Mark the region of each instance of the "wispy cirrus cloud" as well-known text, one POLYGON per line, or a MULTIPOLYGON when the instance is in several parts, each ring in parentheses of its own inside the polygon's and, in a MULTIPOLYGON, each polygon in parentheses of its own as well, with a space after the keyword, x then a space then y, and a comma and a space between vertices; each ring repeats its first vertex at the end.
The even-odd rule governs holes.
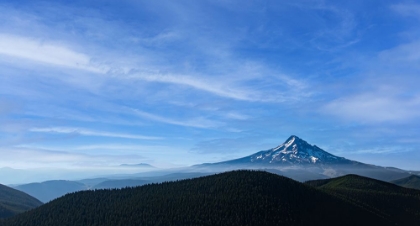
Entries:
POLYGON ((350 92, 341 92, 339 97, 326 102, 321 110, 323 113, 353 122, 359 122, 365 124, 375 124, 404 123, 417 124, 418 119, 420 119, 420 93, 416 85, 420 82, 419 74, 420 70, 420 55, 418 50, 420 47, 420 36, 418 23, 420 8, 420 4, 408 4, 393 4, 388 7, 401 18, 406 17, 410 17, 410 23, 403 23, 406 27, 391 40, 396 43, 393 45, 384 46, 371 56, 365 55, 360 62, 349 60, 354 65, 358 65, 359 73, 354 75, 351 83, 343 85, 343 90, 347 90, 350 92))
POLYGON ((404 16, 414 17, 418 19, 420 19, 420 4, 408 3, 403 3, 399 4, 391 5, 391 9, 392 9, 397 12, 404 16))
POLYGON ((219 127, 223 125, 223 123, 217 121, 211 120, 201 117, 184 120, 177 120, 146 112, 136 109, 132 109, 133 112, 137 115, 146 119, 147 119, 168 124, 183 126, 189 127, 204 128, 214 128, 219 127))
POLYGON ((62 45, 50 43, 48 41, 14 35, 4 34, 0 34, 0 54, 10 57, 14 57, 50 65, 84 70, 97 73, 102 73, 106 72, 106 68, 101 68, 94 66, 91 57, 85 54, 73 50, 62 45))
POLYGON ((248 115, 247 115, 235 112, 228 112, 223 115, 223 116, 230 119, 239 120, 246 120, 252 118, 248 115))
POLYGON ((195 78, 191 76, 181 75, 168 74, 164 75, 160 74, 138 74, 126 76, 127 78, 145 80, 145 81, 154 82, 166 83, 187 86, 203 91, 207 92, 223 97, 235 99, 239 100, 254 101, 258 100, 253 93, 253 91, 244 89, 244 87, 241 88, 237 87, 233 87, 233 84, 225 83, 221 80, 217 81, 210 79, 195 78))
MULTIPOLYGON (((191 74, 171 73, 161 73, 151 72, 124 74, 118 76, 122 79, 138 80, 156 83, 163 83, 182 86, 186 87, 190 87, 198 91, 204 92, 229 99, 252 102, 265 102, 278 103, 299 101, 307 98, 311 96, 313 91, 310 91, 308 82, 303 80, 274 71, 265 65, 260 65, 255 69, 247 67, 243 70, 241 65, 238 70, 224 72, 219 75, 210 75, 203 73, 191 74)), ((238 61, 232 61, 230 67, 238 66, 242 62, 238 61)), ((130 71, 140 71, 143 69, 134 67, 130 71)))
MULTIPOLYGON (((69 47, 53 43, 61 43, 58 40, 54 42, 45 40, 21 36, 5 34, 0 34, 0 55, 28 60, 33 62, 55 67, 62 67, 75 69, 102 74, 101 80, 116 80, 123 83, 126 80, 139 80, 154 83, 165 83, 194 88, 196 90, 209 93, 220 97, 243 101, 262 102, 282 102, 289 101, 293 98, 287 98, 285 92, 288 90, 295 92, 294 98, 303 97, 299 93, 305 89, 307 85, 301 81, 284 75, 274 76, 270 77, 275 83, 282 84, 286 91, 279 91, 268 93, 262 90, 256 89, 244 84, 248 81, 255 81, 255 76, 249 76, 252 70, 247 72, 237 71, 230 75, 228 79, 218 76, 211 78, 205 75, 201 75, 168 73, 167 74, 157 73, 159 65, 151 66, 145 68, 134 65, 119 65, 120 59, 114 61, 117 63, 106 64, 110 59, 102 59, 97 57, 96 61, 101 63, 94 63, 91 56, 76 51, 69 47), (145 73, 125 74, 127 72, 144 70, 149 71, 145 73), (111 72, 111 76, 106 75, 105 72, 111 72)), ((78 79, 70 77, 62 80, 71 84, 82 86, 81 88, 85 88, 90 86, 86 82, 91 82, 92 78, 87 75, 82 79, 78 79)), ((259 67, 263 72, 269 69, 259 67)), ((91 84, 91 86, 97 88, 97 84, 91 84)), ((120 56, 115 56, 115 58, 120 58, 120 56)))
POLYGON ((387 68, 391 67, 398 68, 399 70, 404 69, 406 70, 401 73, 410 73, 415 69, 420 70, 420 53, 418 50, 420 47, 420 38, 415 41, 411 42, 402 44, 390 49, 385 50, 380 52, 378 57, 387 67, 387 68))
POLYGON ((353 95, 336 99, 325 105, 322 111, 327 114, 334 115, 340 118, 352 121, 366 123, 397 122, 409 122, 420 117, 420 96, 409 97, 402 95, 391 95, 385 91, 381 92, 371 92, 353 95))
POLYGON ((125 151, 134 151, 143 153, 154 153, 158 152, 162 150, 167 150, 171 147, 159 145, 130 145, 116 144, 112 143, 110 144, 99 144, 85 145, 73 147, 72 149, 77 150, 107 150, 124 152, 125 151))
POLYGON ((406 148, 394 146, 392 147, 379 147, 368 149, 361 149, 354 151, 347 151, 346 154, 393 154, 398 153, 411 152, 412 150, 406 148))
POLYGON ((73 134, 77 134, 87 136, 111 137, 116 138, 134 139, 145 140, 153 140, 164 139, 161 137, 147 136, 132 134, 119 133, 107 132, 91 130, 82 128, 62 127, 48 127, 44 128, 33 128, 29 130, 30 132, 49 133, 73 134))
MULTIPOLYGON (((302 89, 304 83, 295 78, 276 72, 270 72, 270 67, 261 62, 253 69, 253 60, 245 60, 232 54, 234 50, 230 47, 241 40, 233 33, 226 34, 226 39, 217 39, 212 36, 202 37, 195 32, 191 32, 192 27, 184 26, 175 28, 169 27, 162 27, 160 32, 155 31, 151 34, 139 32, 132 33, 130 27, 113 21, 112 23, 101 17, 100 13, 93 10, 94 18, 78 15, 74 15, 77 19, 73 21, 65 21, 67 27, 84 28, 73 32, 80 37, 77 44, 74 40, 65 39, 67 32, 57 27, 50 28, 43 23, 43 15, 39 15, 29 11, 22 11, 16 8, 10 7, 5 10, 14 18, 24 15, 37 19, 23 23, 9 19, 7 21, 18 26, 16 34, 12 32, 0 34, 0 55, 18 58, 55 67, 61 67, 77 69, 102 75, 95 80, 113 81, 124 87, 126 79, 175 85, 182 89, 189 87, 195 90, 221 97, 235 100, 257 102, 280 102, 295 101, 308 93, 306 89, 302 89), (183 56, 182 52, 171 50, 176 45, 181 45, 185 52, 192 52, 199 56, 206 66, 213 70, 183 70, 179 63, 190 65, 194 68, 193 59, 183 56), (96 44, 107 41, 106 37, 112 37, 116 36, 115 30, 119 30, 125 38, 118 44, 113 45, 114 49, 96 44), (256 79, 261 81, 270 76, 276 85, 281 84, 282 89, 276 89, 265 84, 260 88, 253 87, 256 79), (78 51, 73 46, 89 45, 85 52, 78 51), (88 29, 90 37, 84 37, 83 29, 88 29), (30 32, 27 27, 36 27, 35 31, 30 32), (130 71, 145 71, 145 73, 130 73, 130 71), (131 50, 122 52, 117 48, 129 49, 131 50), (161 45, 165 45, 165 51, 160 50, 161 45), (163 67, 167 73, 160 73, 163 67), (94 48, 94 53, 88 52, 94 48), (58 35, 44 35, 45 33, 58 35), (294 98, 290 98, 291 91, 294 98), (211 71, 218 70, 217 74, 211 71)), ((66 78, 66 82, 86 88, 98 86, 89 75, 66 78)), ((169 7, 165 9, 171 12, 171 16, 178 15, 178 10, 191 12, 187 17, 193 21, 197 15, 193 9, 185 5, 181 7, 169 7)), ((75 9, 56 5, 48 6, 48 14, 44 16, 54 18, 55 8, 67 11, 63 17, 68 17, 75 9)), ((176 20, 181 19, 175 16, 176 20)))
POLYGON ((16 168, 27 169, 41 167, 61 167, 65 168, 72 167, 73 164, 79 162, 89 161, 95 165, 99 163, 105 164, 104 159, 97 155, 97 156, 78 153, 74 153, 65 151, 61 151, 45 149, 34 148, 28 147, 10 147, 1 149, 2 154, 2 158, 0 161, 2 163, 8 162, 11 167, 16 168))

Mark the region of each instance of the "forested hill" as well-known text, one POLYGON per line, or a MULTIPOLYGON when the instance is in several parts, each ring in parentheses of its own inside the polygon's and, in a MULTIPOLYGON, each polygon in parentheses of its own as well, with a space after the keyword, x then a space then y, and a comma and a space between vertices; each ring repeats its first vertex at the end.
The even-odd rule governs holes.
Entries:
POLYGON ((411 175, 411 176, 397 180, 392 181, 390 182, 403 187, 410 188, 419 189, 420 191, 420 176, 416 175, 411 175))
POLYGON ((27 226, 34 225, 38 226, 47 225, 169 225, 322 225, 391 225, 389 222, 356 206, 314 188, 284 177, 261 171, 233 171, 194 179, 145 185, 140 187, 109 190, 101 190, 83 191, 66 195, 31 211, 6 220, 2 225, 23 225, 27 226))
POLYGON ((394 184, 356 175, 348 175, 330 179, 311 181, 305 183, 315 187, 323 191, 336 196, 342 199, 360 207, 398 225, 420 225, 420 191, 415 189, 411 189, 398 186, 394 184))
POLYGON ((42 202, 36 199, 25 193, 6 186, 0 184, 0 218, 4 218, 9 217, 28 210, 42 205, 42 202))

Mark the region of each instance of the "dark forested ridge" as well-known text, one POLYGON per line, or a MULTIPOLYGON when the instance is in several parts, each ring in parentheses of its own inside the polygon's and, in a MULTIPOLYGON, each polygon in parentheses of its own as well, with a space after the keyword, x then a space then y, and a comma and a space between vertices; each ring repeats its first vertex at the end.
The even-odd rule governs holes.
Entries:
POLYGON ((400 186, 408 188, 419 189, 420 191, 420 176, 416 175, 411 175, 411 176, 397 180, 396 180, 390 182, 400 186))
POLYGON ((364 209, 312 187, 284 177, 261 171, 234 171, 210 176, 173 182, 166 182, 158 184, 150 184, 139 187, 121 189, 82 191, 66 195, 29 212, 7 219, 2 225, 93 225, 392 225, 391 222, 364 209))
POLYGON ((396 225, 420 225, 420 191, 418 190, 401 187, 394 184, 356 175, 348 175, 331 179, 311 181, 306 182, 306 184, 316 187, 321 190, 340 198, 379 216, 396 225))
POLYGON ((6 186, 0 184, 0 218, 4 218, 9 217, 28 210, 42 205, 42 203, 38 200, 25 193, 6 186))

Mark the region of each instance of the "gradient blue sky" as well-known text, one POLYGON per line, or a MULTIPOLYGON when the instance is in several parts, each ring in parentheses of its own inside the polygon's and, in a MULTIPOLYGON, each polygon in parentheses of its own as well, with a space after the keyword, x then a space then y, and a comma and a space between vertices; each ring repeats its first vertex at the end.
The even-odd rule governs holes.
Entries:
POLYGON ((147 163, 163 168, 185 166, 207 162, 214 162, 240 157, 277 146, 293 134, 333 154, 372 164, 420 170, 420 4, 415 1, 248 1, 192 1, 16 1, 0 1, 0 166, 21 169, 47 167, 74 169, 112 167, 120 164, 147 163))

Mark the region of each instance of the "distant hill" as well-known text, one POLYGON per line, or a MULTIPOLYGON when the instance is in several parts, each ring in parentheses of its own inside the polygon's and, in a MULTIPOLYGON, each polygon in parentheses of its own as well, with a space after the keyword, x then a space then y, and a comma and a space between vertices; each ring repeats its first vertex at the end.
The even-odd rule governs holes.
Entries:
POLYGON ((347 175, 341 177, 330 179, 311 181, 306 182, 305 184, 310 185, 358 206, 383 218, 397 225, 420 225, 420 191, 401 187, 391 183, 384 182, 379 180, 363 177, 356 175, 347 175))
POLYGON ((50 201, 56 198, 72 192, 79 191, 87 189, 85 184, 73 181, 59 180, 54 180, 50 181, 47 181, 39 183, 33 183, 21 185, 14 187, 16 189, 24 192, 36 198, 45 203, 50 201))
POLYGON ((408 188, 419 189, 420 189, 420 176, 416 175, 411 175, 411 176, 397 180, 392 181, 390 182, 400 186, 408 188))
POLYGON ((109 178, 91 178, 87 179, 84 179, 76 181, 76 182, 86 185, 87 190, 88 189, 91 189, 96 185, 105 181, 110 180, 109 178))
POLYGON ((145 163, 140 163, 138 164, 122 164, 119 166, 124 167, 140 168, 147 168, 154 169, 155 167, 149 164, 145 163))
POLYGON ((171 173, 155 176, 136 177, 135 175, 125 175, 129 178, 110 179, 112 178, 93 178, 74 181, 59 180, 51 181, 47 181, 39 183, 33 183, 20 185, 15 187, 17 189, 32 195, 42 201, 47 202, 62 196, 68 193, 85 190, 94 189, 111 189, 140 186, 149 183, 154 183, 199 177, 200 176, 208 175, 211 173, 193 173, 179 172, 177 173, 171 173))
POLYGON ((410 171, 411 174, 412 172, 412 174, 420 176, 420 171, 410 171))
POLYGON ((108 190, 94 190, 78 192, 66 195, 29 212, 14 217, 3 222, 4 226, 60 225, 94 225, 228 225, 330 225, 394 225, 393 216, 386 219, 354 204, 320 190, 284 177, 261 171, 234 171, 214 175, 174 182, 166 182, 158 184, 149 184, 140 187, 108 190))
POLYGON ((207 171, 220 172, 238 169, 275 169, 282 172, 279 174, 301 181, 319 179, 327 177, 330 178, 350 174, 355 174, 372 178, 388 181, 394 180, 409 176, 410 172, 399 169, 388 167, 382 167, 363 163, 347 159, 343 157, 336 156, 325 151, 315 145, 310 144, 304 140, 292 134, 283 144, 268 150, 260 151, 245 157, 221 162, 200 164, 191 167, 197 171, 207 171))
POLYGON ((0 218, 4 218, 12 216, 34 208, 42 205, 42 202, 31 196, 25 193, 6 186, 0 184, 0 218))

